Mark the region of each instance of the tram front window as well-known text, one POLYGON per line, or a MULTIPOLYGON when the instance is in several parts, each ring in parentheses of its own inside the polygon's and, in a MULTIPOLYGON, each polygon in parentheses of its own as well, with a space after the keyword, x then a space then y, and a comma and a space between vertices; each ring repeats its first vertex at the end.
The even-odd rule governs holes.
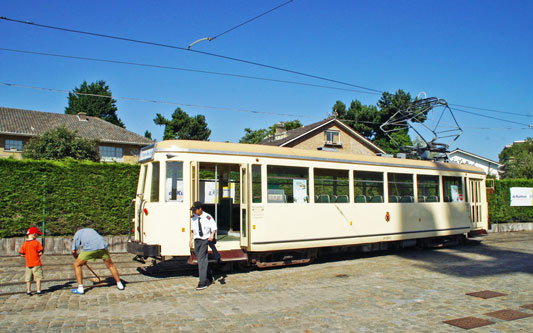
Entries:
POLYGON ((183 202, 183 162, 170 161, 166 163, 166 181, 165 185, 166 201, 172 201, 183 202))

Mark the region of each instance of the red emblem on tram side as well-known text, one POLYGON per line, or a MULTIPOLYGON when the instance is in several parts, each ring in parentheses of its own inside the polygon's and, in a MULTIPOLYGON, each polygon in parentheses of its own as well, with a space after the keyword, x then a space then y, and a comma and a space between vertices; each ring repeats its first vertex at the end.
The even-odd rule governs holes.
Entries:
POLYGON ((385 219, 386 222, 389 222, 391 217, 390 218, 390 213, 388 212, 386 212, 385 219))

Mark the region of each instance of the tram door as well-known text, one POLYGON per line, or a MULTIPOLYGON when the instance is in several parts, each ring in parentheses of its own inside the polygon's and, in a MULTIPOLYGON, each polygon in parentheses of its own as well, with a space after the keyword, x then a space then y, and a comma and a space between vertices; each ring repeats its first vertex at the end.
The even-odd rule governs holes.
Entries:
POLYGON ((469 186, 470 210, 470 216, 472 225, 474 229, 483 228, 483 219, 484 211, 483 213, 482 194, 482 180, 476 179, 469 179, 469 186))
POLYGON ((240 194, 240 243, 241 247, 249 247, 249 224, 249 193, 249 180, 250 178, 248 170, 248 165, 244 164, 240 166, 240 183, 241 187, 240 194))

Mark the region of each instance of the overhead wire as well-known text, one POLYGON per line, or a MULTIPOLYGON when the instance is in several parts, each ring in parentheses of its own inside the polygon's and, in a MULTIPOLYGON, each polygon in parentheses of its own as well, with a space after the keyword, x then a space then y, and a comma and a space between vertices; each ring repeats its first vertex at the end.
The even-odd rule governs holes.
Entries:
POLYGON ((218 54, 202 51, 190 49, 173 45, 140 40, 129 38, 97 33, 47 25, 31 22, 8 18, 2 15, 0 19, 11 22, 25 24, 38 27, 87 35, 92 36, 124 41, 148 45, 161 47, 185 51, 228 60, 238 62, 239 62, 285 72, 293 74, 312 78, 344 85, 366 90, 381 93, 383 93, 383 91, 349 83, 320 76, 297 71, 276 66, 269 65, 252 61, 218 54))
POLYGON ((246 109, 224 107, 192 104, 186 103, 167 101, 156 100, 136 98, 130 97, 112 96, 99 94, 83 93, 51 88, 33 86, 4 82, 0 82, 0 85, 22 88, 53 92, 73 94, 77 95, 99 97, 99 98, 116 99, 132 101, 151 103, 175 105, 198 108, 242 112, 249 113, 296 117, 301 118, 312 118, 309 116, 295 114, 283 113, 279 113, 246 109))
MULTIPOLYGON (((41 24, 33 22, 19 20, 0 16, 1 20, 30 25, 50 29, 99 37, 125 41, 130 42, 162 47, 192 52, 205 55, 248 64, 271 69, 285 72, 316 79, 353 87, 376 93, 382 94, 384 91, 328 78, 275 66, 269 65, 247 60, 208 52, 189 49, 182 47, 166 44, 140 40, 129 38, 90 32, 41 24)), ((458 106, 492 112, 497 112, 510 114, 529 117, 533 117, 533 116, 492 109, 482 108, 456 104, 450 104, 448 105, 458 106)), ((530 127, 530 125, 521 123, 514 122, 503 119, 492 117, 494 119, 522 125, 530 127)), ((480 116, 490 118, 491 117, 455 108, 453 109, 462 112, 469 113, 480 116)), ((287 81, 286 83, 291 83, 291 81, 287 81)), ((325 89, 330 87, 324 86, 325 89)))
POLYGON ((146 67, 192 72, 206 74, 225 76, 274 82, 313 87, 337 90, 354 92, 377 95, 381 95, 379 93, 361 90, 313 84, 295 81, 282 80, 269 78, 252 76, 247 75, 209 71, 186 68, 152 64, 140 63, 125 61, 96 58, 76 56, 60 54, 24 50, 5 48, 0 48, 1 51, 5 51, 53 57, 82 60, 100 62, 118 64, 146 67))
MULTIPOLYGON (((487 130, 529 130, 532 128, 528 127, 522 127, 524 128, 516 127, 466 127, 462 126, 461 128, 466 129, 487 130)), ((351 119, 337 119, 343 122, 353 122, 365 124, 379 125, 383 124, 380 122, 362 121, 358 121, 351 119)))
POLYGON ((290 0, 269 10, 250 19, 244 22, 225 31, 215 36, 210 38, 210 40, 213 40, 236 29, 246 24, 263 16, 280 8, 294 1, 290 0))
MULTIPOLYGON (((32 86, 5 82, 0 82, 0 85, 11 87, 23 88, 43 91, 63 93, 104 98, 126 100, 131 101, 151 103, 173 105, 217 110, 241 112, 257 114, 262 114, 282 116, 288 116, 300 118, 310 118, 312 117, 298 114, 283 113, 279 113, 246 109, 224 107, 205 105, 201 105, 186 103, 166 101, 117 96, 113 95, 111 96, 107 95, 84 93, 58 89, 32 86)), ((499 120, 524 126, 527 126, 524 128, 507 128, 473 127, 463 127, 469 129, 492 130, 496 130, 500 129, 505 130, 522 130, 531 129, 532 127, 527 124, 520 123, 467 111, 453 108, 456 111, 468 113, 482 117, 499 120)), ((379 122, 361 121, 357 121, 357 123, 368 124, 382 124, 379 122)), ((345 122, 356 120, 346 119, 338 119, 345 122)))

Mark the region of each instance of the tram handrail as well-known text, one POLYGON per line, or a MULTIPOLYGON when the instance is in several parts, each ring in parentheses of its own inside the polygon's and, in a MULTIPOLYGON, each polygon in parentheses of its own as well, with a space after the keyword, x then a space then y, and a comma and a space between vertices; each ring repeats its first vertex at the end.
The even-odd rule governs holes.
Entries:
POLYGON ((129 225, 128 232, 128 241, 132 240, 131 239, 132 229, 132 222, 131 215, 132 207, 134 207, 133 203, 136 201, 136 198, 133 198, 130 202, 129 206, 128 221, 129 225))

